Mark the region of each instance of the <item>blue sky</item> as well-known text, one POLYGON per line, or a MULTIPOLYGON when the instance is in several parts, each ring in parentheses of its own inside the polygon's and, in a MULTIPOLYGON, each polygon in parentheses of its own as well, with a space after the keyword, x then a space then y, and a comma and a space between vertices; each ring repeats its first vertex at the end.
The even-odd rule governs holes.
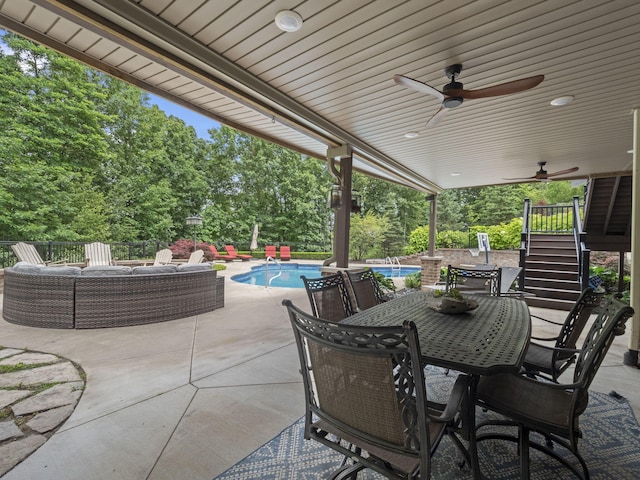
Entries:
POLYGON ((201 138, 209 140, 210 138, 208 130, 212 128, 217 128, 221 125, 219 123, 209 118, 155 95, 149 93, 151 105, 156 105, 168 115, 172 115, 183 120, 188 126, 192 126, 196 131, 197 135, 201 138))

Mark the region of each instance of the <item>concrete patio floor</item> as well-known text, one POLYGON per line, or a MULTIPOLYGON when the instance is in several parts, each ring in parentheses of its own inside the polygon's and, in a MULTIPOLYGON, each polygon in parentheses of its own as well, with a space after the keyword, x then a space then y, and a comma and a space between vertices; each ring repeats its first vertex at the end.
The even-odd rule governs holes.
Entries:
MULTIPOLYGON (((228 270, 219 273, 225 276, 225 307, 207 314, 152 325, 77 331, 32 328, 10 324, 0 319, 0 342, 3 346, 52 353, 79 363, 86 373, 86 388, 73 414, 45 444, 4 476, 2 480, 84 480, 88 479, 211 480, 283 430, 303 414, 304 399, 298 362, 286 310, 280 304, 285 297, 308 310, 308 301, 304 289, 266 288, 232 282, 230 276, 248 269, 253 262, 227 264, 228 270)), ((592 390, 608 393, 613 390, 630 400, 637 417, 640 410, 640 370, 622 365, 622 356, 628 347, 628 334, 616 340, 592 386, 592 390)), ((533 313, 563 319, 566 313, 532 309, 533 313)), ((544 332, 535 321, 534 332, 544 332)))

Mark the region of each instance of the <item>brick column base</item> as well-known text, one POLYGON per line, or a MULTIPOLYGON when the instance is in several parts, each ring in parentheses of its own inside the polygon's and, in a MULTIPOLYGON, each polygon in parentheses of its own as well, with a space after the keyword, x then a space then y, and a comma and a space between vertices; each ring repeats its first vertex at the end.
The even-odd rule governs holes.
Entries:
POLYGON ((442 264, 443 257, 433 257, 423 256, 420 257, 422 269, 421 276, 421 282, 422 288, 429 286, 435 285, 436 282, 440 281, 441 264, 442 264))

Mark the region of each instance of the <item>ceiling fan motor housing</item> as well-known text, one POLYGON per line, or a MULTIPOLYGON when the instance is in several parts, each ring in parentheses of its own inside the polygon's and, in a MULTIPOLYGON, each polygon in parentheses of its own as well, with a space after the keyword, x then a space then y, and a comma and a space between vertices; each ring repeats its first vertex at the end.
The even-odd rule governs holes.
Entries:
MULTIPOLYGON (((453 108, 457 107, 463 103, 463 98, 459 96, 451 96, 443 99, 442 106, 445 108, 453 108)), ((446 95, 448 91, 453 90, 463 90, 463 84, 454 80, 447 84, 443 88, 443 94, 446 95)))
POLYGON ((444 108, 448 108, 449 109, 457 107, 463 103, 463 98, 461 97, 448 97, 443 100, 442 105, 444 108))

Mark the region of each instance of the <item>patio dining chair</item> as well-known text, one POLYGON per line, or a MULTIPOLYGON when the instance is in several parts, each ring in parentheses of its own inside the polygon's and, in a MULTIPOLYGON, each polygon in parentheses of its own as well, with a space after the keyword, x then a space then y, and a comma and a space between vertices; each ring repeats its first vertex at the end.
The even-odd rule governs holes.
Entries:
POLYGON ((615 337, 624 333, 625 323, 635 312, 631 307, 614 298, 608 298, 604 302, 587 335, 578 354, 572 382, 568 384, 558 384, 518 374, 499 374, 481 377, 477 387, 478 403, 481 407, 494 411, 504 416, 505 420, 490 421, 479 424, 478 430, 489 425, 513 426, 517 428, 517 436, 494 432, 479 434, 477 440, 495 439, 517 442, 520 459, 520 478, 529 479, 529 449, 533 448, 554 458, 583 480, 589 478, 588 468, 578 449, 578 442, 582 435, 579 426, 579 418, 586 409, 588 401, 588 389, 615 337), (557 444, 571 452, 580 464, 580 469, 560 455, 556 448, 557 444), (547 445, 530 439, 530 431, 539 433, 546 439, 547 445))
POLYGON ((317 278, 308 278, 303 275, 300 276, 307 292, 310 303, 312 315, 330 321, 338 322, 355 313, 342 273, 337 273, 317 278))
POLYGON ((537 376, 548 379, 554 382, 558 382, 558 377, 574 363, 578 353, 576 349, 577 342, 594 310, 599 306, 603 298, 603 294, 588 288, 582 292, 562 323, 557 322, 531 314, 531 318, 536 318, 561 327, 560 332, 555 337, 541 337, 532 335, 531 339, 539 341, 530 342, 524 361, 523 366, 529 376, 537 376), (538 342, 554 342, 553 346, 542 344, 538 342))
POLYGON ((432 457, 444 435, 448 434, 467 459, 465 450, 454 431, 459 420, 459 411, 469 384, 467 375, 459 375, 446 405, 433 403, 428 401, 416 325, 408 321, 401 326, 389 327, 371 327, 347 325, 326 321, 307 314, 287 300, 282 303, 287 307, 297 346, 305 394, 305 420, 304 439, 317 441, 354 461, 337 467, 331 479, 356 478, 357 473, 365 468, 373 470, 389 478, 430 478, 432 457))
POLYGON ((477 267, 470 268, 448 265, 445 290, 457 289, 468 293, 479 294, 500 295, 500 277, 501 271, 497 268, 486 269, 477 267))
POLYGON ((364 310, 384 302, 384 297, 381 289, 373 270, 369 269, 365 269, 357 272, 347 270, 346 273, 355 298, 358 310, 364 310))

